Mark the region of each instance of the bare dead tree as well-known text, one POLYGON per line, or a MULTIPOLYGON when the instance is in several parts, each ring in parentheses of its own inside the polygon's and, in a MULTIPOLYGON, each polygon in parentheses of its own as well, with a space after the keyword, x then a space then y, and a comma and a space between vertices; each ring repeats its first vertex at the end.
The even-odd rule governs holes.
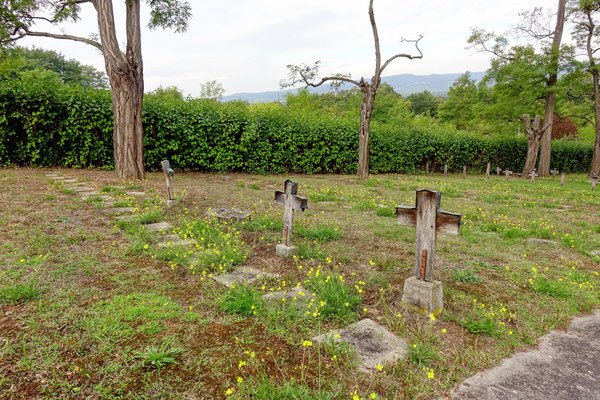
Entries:
POLYGON ((525 127, 526 135, 528 142, 528 147, 527 156, 522 175, 525 179, 535 168, 541 138, 550 127, 552 124, 551 120, 542 127, 541 126, 541 120, 539 115, 536 115, 532 126, 531 123, 530 114, 524 114, 522 117, 525 127))
POLYGON ((329 81, 332 88, 337 88, 344 83, 348 83, 358 86, 362 93, 363 97, 360 107, 359 154, 358 169, 357 173, 359 180, 367 180, 369 172, 369 148, 370 126, 375 97, 381 82, 381 74, 391 62, 398 58, 417 59, 424 58, 419 46, 419 42, 424 35, 420 35, 417 39, 412 40, 401 38, 401 42, 413 43, 418 54, 399 53, 392 56, 382 63, 380 48, 379 37, 373 9, 373 0, 369 0, 369 16, 374 40, 375 52, 375 72, 369 83, 363 77, 358 81, 351 78, 349 74, 335 74, 321 78, 318 82, 314 82, 318 77, 320 61, 315 62, 312 66, 306 64, 296 65, 288 65, 288 79, 280 82, 281 88, 292 87, 300 83, 308 87, 317 87, 329 81))

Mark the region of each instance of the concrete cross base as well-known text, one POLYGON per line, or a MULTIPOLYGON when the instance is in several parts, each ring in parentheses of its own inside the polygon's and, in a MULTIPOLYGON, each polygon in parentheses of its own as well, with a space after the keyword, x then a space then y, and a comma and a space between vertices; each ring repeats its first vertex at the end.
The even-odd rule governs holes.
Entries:
POLYGON ((270 302, 279 302, 283 303, 294 304, 298 306, 298 308, 306 308, 308 304, 310 304, 316 300, 315 296, 308 290, 301 286, 297 286, 292 289, 287 291, 279 291, 266 294, 262 297, 265 301, 270 302))
POLYGON ((288 258, 299 255, 298 254, 297 247, 295 246, 289 246, 282 244, 278 244, 276 247, 276 254, 283 257, 288 258))
POLYGON ((405 280, 403 289, 402 302, 407 308, 425 315, 437 315, 443 311, 443 296, 442 283, 438 281, 425 281, 412 277, 405 280))
POLYGON ((166 203, 168 207, 169 207, 173 206, 177 204, 177 200, 173 199, 174 200, 167 200, 166 203))

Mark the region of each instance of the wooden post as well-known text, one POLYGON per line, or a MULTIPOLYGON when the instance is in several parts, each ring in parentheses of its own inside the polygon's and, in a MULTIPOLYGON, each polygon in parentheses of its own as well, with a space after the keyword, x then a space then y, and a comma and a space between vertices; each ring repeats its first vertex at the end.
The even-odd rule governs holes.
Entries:
POLYGON ((539 176, 536 171, 536 169, 533 169, 531 173, 527 174, 529 175, 531 179, 531 183, 534 184, 535 180, 535 177, 538 176, 539 176))
POLYGON ((561 187, 564 187, 565 179, 565 175, 564 171, 561 175, 561 187))
POLYGON ((553 179, 555 178, 558 172, 559 171, 555 169, 551 169, 553 170, 550 170, 550 172, 552 175, 553 179))
POLYGON ((174 171, 170 168, 170 164, 168 160, 162 160, 161 163, 162 169, 164 173, 166 182, 167 192, 167 198, 168 202, 172 202, 174 199, 171 186, 171 182, 173 178, 174 174, 174 171))
POLYGON ((444 176, 447 176, 447 164, 445 164, 444 167, 444 176))
POLYGON ((591 190, 595 190, 596 184, 596 183, 598 180, 598 176, 593 176, 592 179, 592 185, 591 190))
POLYGON ((504 171, 506 178, 507 183, 509 180, 510 175, 514 174, 513 173, 512 171, 508 170, 504 170, 504 171))
POLYGON ((466 179, 466 171, 467 167, 465 166, 463 166, 463 179, 466 179))
POLYGON ((431 161, 427 161, 426 166, 426 173, 429 174, 430 172, 430 167, 431 161))
POLYGON ((497 176, 499 176, 501 171, 501 169, 502 168, 498 167, 497 166, 496 171, 497 176))
POLYGON ((489 179, 491 166, 491 163, 488 162, 487 164, 486 171, 486 178, 489 179))
POLYGON ((276 250, 278 254, 288 257, 295 254, 295 249, 291 244, 291 238, 293 227, 293 211, 296 210, 304 211, 307 207, 307 199, 297 195, 298 184, 287 179, 284 183, 284 192, 276 191, 275 196, 275 200, 280 204, 284 206, 284 225, 282 235, 282 243, 277 246, 276 250))

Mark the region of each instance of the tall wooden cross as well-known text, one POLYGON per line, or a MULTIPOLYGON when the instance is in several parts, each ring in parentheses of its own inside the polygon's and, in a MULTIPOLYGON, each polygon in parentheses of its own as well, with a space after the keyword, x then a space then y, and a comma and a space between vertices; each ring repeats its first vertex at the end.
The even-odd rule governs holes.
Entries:
POLYGON ((287 180, 284 183, 284 191, 275 191, 275 199, 277 203, 284 206, 284 225, 282 239, 282 245, 289 247, 291 246, 291 237, 293 225, 293 211, 296 210, 303 211, 307 209, 307 198, 297 195, 298 183, 287 180))
POLYGON ((497 166, 496 171, 497 176, 499 176, 501 171, 501 169, 502 168, 498 167, 497 166))
POLYGON ((174 175, 174 171, 171 169, 170 164, 168 160, 162 160, 161 163, 162 169, 164 173, 166 182, 167 190, 168 201, 171 202, 174 200, 171 186, 171 182, 172 180, 174 175))
POLYGON ((592 183, 591 190, 595 190, 596 184, 598 180, 598 176, 592 176, 591 181, 592 183))
POLYGON ((489 179, 491 166, 491 163, 488 162, 487 164, 486 171, 486 178, 489 179))
POLYGON ((513 171, 507 170, 502 171, 504 172, 506 177, 506 180, 508 183, 510 175, 514 174, 513 173, 513 171))
POLYGON ((459 234, 461 222, 461 215, 440 210, 440 206, 441 196, 440 192, 427 190, 420 190, 416 192, 416 202, 415 207, 396 206, 397 222, 401 225, 416 227, 415 278, 431 282, 434 278, 436 243, 436 236, 438 231, 453 234, 459 234))
POLYGON ((538 174, 537 173, 535 168, 527 175, 531 177, 531 182, 533 185, 535 181, 535 177, 540 175, 538 174))
POLYGON ((447 169, 447 164, 444 164, 444 176, 447 176, 448 168, 447 169))
POLYGON ((566 174, 563 172, 561 175, 561 187, 564 187, 565 180, 566 174))
POLYGON ((558 173, 559 171, 555 169, 551 169, 550 172, 552 174, 553 178, 554 179, 558 173))
POLYGON ((463 179, 466 179, 466 173, 467 167, 465 166, 463 166, 463 179))

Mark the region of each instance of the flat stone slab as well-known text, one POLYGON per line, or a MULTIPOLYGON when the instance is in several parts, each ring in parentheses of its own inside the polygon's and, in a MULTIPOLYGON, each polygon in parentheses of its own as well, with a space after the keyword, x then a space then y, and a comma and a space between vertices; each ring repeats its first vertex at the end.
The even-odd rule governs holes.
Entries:
POLYGON ((119 207, 115 208, 108 208, 104 210, 103 211, 110 214, 114 214, 131 213, 135 211, 135 208, 133 207, 119 207))
POLYGON ((279 276, 275 274, 266 273, 258 269, 249 267, 240 267, 229 273, 224 274, 220 275, 214 275, 213 279, 222 284, 230 288, 232 284, 241 283, 247 283, 251 284, 263 279, 267 277, 277 278, 279 276))
POLYGON ((222 221, 228 221, 226 222, 237 221, 241 221, 245 220, 250 219, 252 213, 251 211, 237 208, 222 207, 220 208, 215 208, 208 211, 206 215, 211 218, 217 218, 222 221))
POLYGON ((135 191, 126 191, 127 196, 128 195, 135 196, 141 196, 145 195, 145 192, 135 191))
POLYGON ((593 315, 574 319, 567 332, 553 331, 541 338, 537 350, 519 353, 503 361, 499 366, 485 371, 465 380, 452 395, 452 399, 485 400, 498 400, 502 399, 521 400, 541 399, 564 400, 600 400, 600 387, 598 381, 600 374, 600 310, 596 310, 593 315))
POLYGON ((111 197, 106 195, 102 195, 98 193, 99 194, 86 195, 81 197, 82 200, 96 199, 96 198, 106 201, 111 199, 111 197))
POLYGON ((126 214, 124 215, 120 215, 115 217, 116 220, 123 221, 132 221, 136 219, 138 217, 135 215, 130 215, 126 214))
POLYGON ((305 307, 311 302, 316 300, 316 298, 310 291, 306 289, 301 286, 297 286, 290 290, 286 291, 279 291, 266 294, 261 297, 268 302, 278 302, 290 304, 297 304, 301 307, 305 307))
POLYGON ((86 186, 76 186, 78 187, 74 187, 71 189, 77 192, 86 192, 95 191, 96 189, 92 187, 86 186))
POLYGON ((159 223, 155 223, 144 225, 148 230, 153 231, 163 231, 172 228, 172 225, 168 222, 157 222, 159 223))
POLYGON ((527 241, 528 243, 536 245, 545 245, 550 246, 559 244, 558 243, 558 242, 546 239, 532 238, 527 239, 527 241))
POLYGON ((588 253, 593 256, 600 257, 600 250, 593 250, 588 253))
POLYGON ((161 247, 184 246, 188 246, 193 244, 196 242, 192 239, 182 239, 178 236, 174 234, 165 235, 158 239, 158 246, 161 247))
POLYGON ((332 331, 315 337, 311 340, 321 343, 332 338, 334 342, 345 342, 355 350, 358 355, 359 361, 359 370, 367 373, 376 371, 377 364, 393 363, 406 358, 408 354, 408 346, 406 342, 372 320, 367 318, 347 326, 346 328, 332 331))
POLYGON ((64 180, 65 178, 61 176, 50 176, 49 178, 53 180, 59 181, 60 180, 64 180))
POLYGON ((64 183, 72 184, 77 182, 77 179, 71 178, 63 180, 64 183))

